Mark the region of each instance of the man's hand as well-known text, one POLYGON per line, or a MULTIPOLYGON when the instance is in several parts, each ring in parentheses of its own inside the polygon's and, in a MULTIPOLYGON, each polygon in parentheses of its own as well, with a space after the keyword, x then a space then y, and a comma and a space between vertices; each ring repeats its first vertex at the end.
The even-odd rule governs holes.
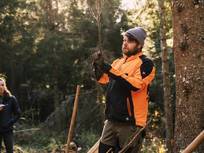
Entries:
POLYGON ((93 70, 95 74, 96 79, 99 80, 100 78, 103 74, 103 73, 107 73, 111 68, 111 66, 104 61, 104 58, 101 52, 100 51, 96 51, 98 52, 95 52, 92 56, 93 61, 92 62, 93 70))
POLYGON ((95 52, 92 56, 93 62, 92 61, 93 66, 98 68, 101 69, 102 69, 102 68, 104 64, 104 59, 102 53, 99 51, 95 52))
POLYGON ((92 55, 92 61, 93 71, 95 75, 95 77, 98 81, 99 80, 101 76, 102 76, 104 72, 103 71, 104 59, 100 51, 98 51, 93 54, 92 55))

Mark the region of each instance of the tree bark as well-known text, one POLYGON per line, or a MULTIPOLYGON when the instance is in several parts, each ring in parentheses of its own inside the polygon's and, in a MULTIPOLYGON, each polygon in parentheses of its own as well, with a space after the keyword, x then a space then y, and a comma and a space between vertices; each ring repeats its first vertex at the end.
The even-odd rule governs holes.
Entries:
POLYGON ((172 151, 173 145, 173 114, 171 96, 171 88, 169 72, 169 64, 168 53, 168 49, 166 37, 166 27, 165 23, 166 19, 165 18, 166 14, 165 11, 164 0, 158 0, 160 17, 160 43, 162 55, 162 64, 163 82, 164 100, 165 119, 166 140, 166 144, 168 151, 166 152, 170 153, 173 153, 173 149, 172 151))
MULTIPOLYGON (((203 67, 204 59, 204 1, 186 0, 173 0, 173 19, 174 41, 174 56, 175 60, 176 82, 176 105, 175 128, 175 140, 174 153, 178 153, 191 143, 196 136, 203 130, 204 124, 203 115, 204 117, 204 93, 203 95, 204 87, 204 65, 203 67)), ((199 153, 204 153, 204 148, 203 143, 196 151, 199 153)))

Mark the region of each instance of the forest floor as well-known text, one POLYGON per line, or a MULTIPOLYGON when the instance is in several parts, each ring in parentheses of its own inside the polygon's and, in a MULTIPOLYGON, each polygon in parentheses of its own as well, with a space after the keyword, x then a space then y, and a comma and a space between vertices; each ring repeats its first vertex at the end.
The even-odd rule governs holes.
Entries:
MULTIPOLYGON (((65 153, 66 134, 64 133, 57 133, 51 132, 51 133, 38 127, 36 127, 31 129, 31 131, 19 132, 15 133, 15 141, 14 152, 17 153, 65 153)), ((152 133, 149 133, 146 137, 143 143, 142 152, 143 153, 164 153, 166 152, 164 142, 162 138, 159 138, 152 135, 152 133)), ((98 136, 94 136, 94 134, 88 133, 86 134, 78 137, 82 137, 81 143, 85 142, 84 143, 83 145, 79 146, 79 153, 86 153, 89 148, 94 144, 98 138, 98 136), (91 136, 89 138, 88 134, 89 135, 91 136), (86 141, 87 144, 85 144, 86 141)))
MULTIPOLYGON (((67 133, 64 131, 58 132, 60 131, 55 131, 52 129, 47 129, 40 125, 37 126, 28 124, 24 124, 22 125, 18 125, 18 126, 14 132, 15 141, 14 152, 17 153, 65 153, 65 146, 67 139, 67 133)), ((140 152, 145 153, 166 153, 165 144, 164 140, 161 136, 162 134, 162 130, 161 126, 154 126, 157 124, 152 124, 152 126, 147 129, 146 136, 143 142, 142 151, 140 152)), ((88 130, 90 131, 78 131, 78 133, 75 133, 74 138, 74 142, 76 142, 78 149, 78 153, 87 153, 87 152, 94 144, 99 138, 100 136, 100 132, 99 130, 97 134, 92 130, 88 130)), ((2 151, 5 152, 5 150, 2 151)))

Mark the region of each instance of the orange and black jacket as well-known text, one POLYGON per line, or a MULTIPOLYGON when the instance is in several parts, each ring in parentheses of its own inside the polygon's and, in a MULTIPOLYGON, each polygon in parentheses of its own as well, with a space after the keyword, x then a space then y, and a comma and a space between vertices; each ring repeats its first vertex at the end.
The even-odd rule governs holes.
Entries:
POLYGON ((155 75, 155 69, 152 61, 140 52, 135 55, 128 57, 124 56, 120 59, 116 59, 111 65, 105 64, 104 69, 105 73, 98 75, 97 79, 99 83, 104 84, 108 84, 106 98, 106 107, 105 114, 107 119, 112 121, 132 123, 138 126, 143 126, 146 124, 148 109, 148 88, 155 75))

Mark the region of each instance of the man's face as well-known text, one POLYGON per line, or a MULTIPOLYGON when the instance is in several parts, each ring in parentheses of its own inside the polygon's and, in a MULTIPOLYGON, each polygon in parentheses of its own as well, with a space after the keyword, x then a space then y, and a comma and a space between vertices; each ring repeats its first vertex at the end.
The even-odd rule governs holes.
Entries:
POLYGON ((3 95, 5 88, 5 86, 4 81, 0 80, 0 95, 3 95))
POLYGON ((136 48, 140 45, 134 40, 129 40, 127 36, 124 35, 123 38, 122 50, 125 55, 127 52, 133 52, 135 49, 136 48))

